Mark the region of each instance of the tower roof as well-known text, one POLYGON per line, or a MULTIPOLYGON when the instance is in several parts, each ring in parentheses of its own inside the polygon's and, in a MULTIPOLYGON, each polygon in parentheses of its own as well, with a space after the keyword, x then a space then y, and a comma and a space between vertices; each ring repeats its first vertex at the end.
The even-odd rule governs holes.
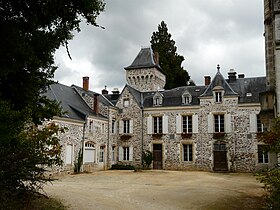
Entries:
POLYGON ((158 59, 157 60, 159 59, 154 57, 157 55, 154 53, 150 47, 146 48, 141 48, 140 52, 138 54, 130 66, 123 68, 126 70, 138 69, 147 68, 152 68, 154 67, 161 71, 163 73, 164 73, 161 68, 159 64, 154 60, 158 59))

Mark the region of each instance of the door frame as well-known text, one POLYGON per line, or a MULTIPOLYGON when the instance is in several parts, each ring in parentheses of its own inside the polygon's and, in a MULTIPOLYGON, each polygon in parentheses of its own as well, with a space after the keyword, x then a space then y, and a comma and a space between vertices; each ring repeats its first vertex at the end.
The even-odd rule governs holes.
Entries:
POLYGON ((155 143, 152 145, 153 151, 153 169, 163 169, 163 144, 161 143, 155 143), (155 157, 160 157, 161 160, 155 160, 155 157), (160 149, 155 149, 156 146, 159 146, 160 144, 160 149))

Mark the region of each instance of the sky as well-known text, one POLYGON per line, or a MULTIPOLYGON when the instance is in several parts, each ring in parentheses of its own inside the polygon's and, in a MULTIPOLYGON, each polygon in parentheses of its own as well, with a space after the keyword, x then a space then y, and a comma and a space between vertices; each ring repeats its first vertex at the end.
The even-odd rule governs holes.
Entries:
POLYGON ((154 0, 107 0, 104 12, 98 16, 97 23, 106 29, 102 29, 82 23, 80 33, 75 33, 73 40, 69 41, 69 49, 72 59, 71 61, 64 46, 60 48, 55 52, 55 61, 58 66, 54 79, 62 84, 82 86, 82 76, 89 76, 90 90, 100 93, 105 86, 110 93, 115 87, 121 91, 126 83, 124 67, 130 66, 142 47, 149 47, 152 33, 158 30, 158 26, 162 20, 167 24, 168 30, 175 42, 178 54, 182 55, 185 59, 182 65, 197 85, 203 85, 205 74, 214 77, 217 70, 217 63, 221 67, 220 71, 226 77, 229 70, 233 69, 238 73, 244 73, 246 77, 265 76, 265 69, 263 11, 263 1, 258 0, 154 0))

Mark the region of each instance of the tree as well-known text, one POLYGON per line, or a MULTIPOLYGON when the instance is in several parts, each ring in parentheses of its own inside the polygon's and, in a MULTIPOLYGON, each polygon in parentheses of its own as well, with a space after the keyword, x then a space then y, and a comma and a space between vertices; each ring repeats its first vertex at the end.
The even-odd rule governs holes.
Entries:
MULTIPOLYGON (((171 39, 171 35, 172 34, 168 33, 168 29, 166 24, 163 20, 158 26, 158 31, 152 33, 151 42, 150 40, 151 46, 154 52, 158 52, 159 56, 159 63, 166 75, 166 82, 165 89, 169 89, 174 88, 180 86, 187 86, 190 79, 190 77, 187 71, 181 66, 183 61, 184 61, 184 57, 180 55, 175 51, 177 51, 177 47, 175 45, 175 41, 171 39)), ((193 81, 191 85, 194 85, 193 81)))
POLYGON ((52 0, 23 0, 19 1, 7 0, 0 2, 0 81, 0 160, 0 189, 1 205, 7 199, 12 198, 16 195, 23 195, 22 192, 35 192, 42 182, 43 184, 46 180, 43 175, 44 169, 43 165, 50 166, 54 164, 60 164, 59 153, 60 153, 59 142, 54 135, 62 131, 59 128, 50 126, 37 129, 37 125, 39 125, 45 120, 51 119, 55 115, 60 115, 61 111, 57 103, 49 100, 42 94, 51 83, 54 73, 57 68, 54 63, 54 53, 61 45, 66 47, 68 52, 68 42, 73 36, 73 32, 81 30, 79 25, 84 19, 87 23, 97 27, 96 19, 103 10, 105 5, 103 0, 62 0, 58 1, 52 0))
MULTIPOLYGON (((278 164, 273 167, 273 168, 265 170, 265 171, 258 173, 258 178, 261 182, 265 184, 265 188, 268 192, 269 193, 268 197, 268 201, 269 209, 279 209, 280 207, 280 167, 279 162, 278 164)), ((273 152, 277 154, 277 158, 279 161, 280 157, 280 117, 279 117, 277 118, 276 118, 273 126, 271 130, 263 133, 258 136, 258 140, 267 144, 267 150, 273 152)))

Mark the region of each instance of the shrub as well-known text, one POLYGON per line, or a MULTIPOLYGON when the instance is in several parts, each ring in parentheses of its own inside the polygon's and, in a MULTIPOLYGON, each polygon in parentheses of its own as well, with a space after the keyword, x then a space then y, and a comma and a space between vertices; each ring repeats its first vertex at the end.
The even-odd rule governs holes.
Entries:
POLYGON ((109 169, 112 170, 135 170, 135 167, 131 165, 116 164, 115 164, 109 169))

